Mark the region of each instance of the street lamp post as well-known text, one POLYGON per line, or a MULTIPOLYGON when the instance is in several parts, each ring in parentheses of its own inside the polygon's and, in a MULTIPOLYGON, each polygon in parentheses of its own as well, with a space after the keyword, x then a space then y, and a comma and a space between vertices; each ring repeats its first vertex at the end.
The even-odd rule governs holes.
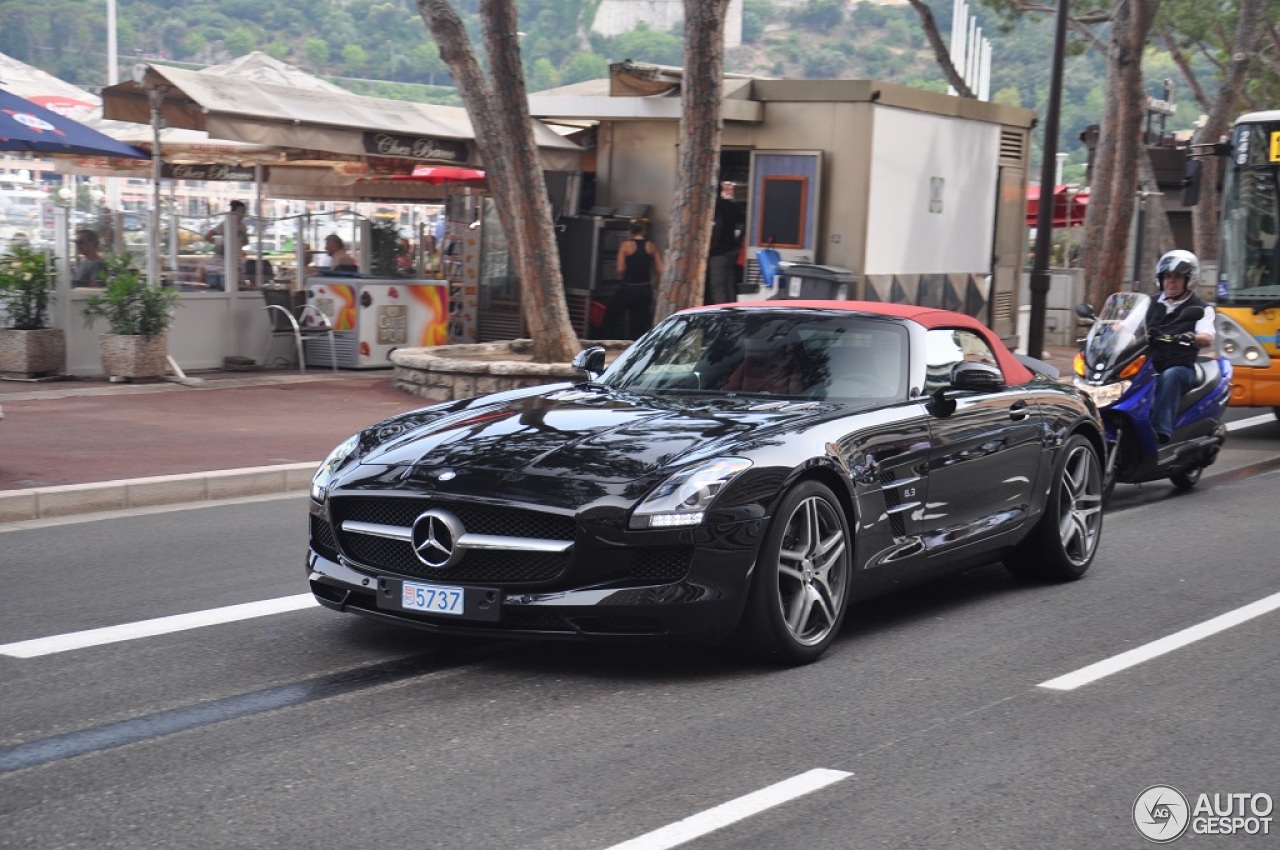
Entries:
POLYGON ((1068 10, 1068 0, 1058 0, 1050 92, 1047 106, 1042 154, 1042 167, 1035 247, 1030 282, 1030 311, 1027 346, 1027 355, 1037 359, 1042 356, 1047 296, 1050 282, 1048 266, 1052 237, 1054 181, 1057 156, 1057 143, 1068 10))
POLYGON ((107 0, 107 28, 108 50, 108 84, 113 85, 119 82, 118 71, 117 27, 116 16, 116 0, 107 0))

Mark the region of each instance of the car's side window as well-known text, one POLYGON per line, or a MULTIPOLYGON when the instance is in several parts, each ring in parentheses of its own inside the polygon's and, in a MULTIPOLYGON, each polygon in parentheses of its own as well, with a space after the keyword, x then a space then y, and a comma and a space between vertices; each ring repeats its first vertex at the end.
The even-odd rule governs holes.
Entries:
POLYGON ((951 371, 955 364, 965 361, 983 363, 999 368, 998 360, 988 344, 980 335, 968 329, 936 328, 926 332, 926 369, 925 392, 931 393, 948 384, 951 371))

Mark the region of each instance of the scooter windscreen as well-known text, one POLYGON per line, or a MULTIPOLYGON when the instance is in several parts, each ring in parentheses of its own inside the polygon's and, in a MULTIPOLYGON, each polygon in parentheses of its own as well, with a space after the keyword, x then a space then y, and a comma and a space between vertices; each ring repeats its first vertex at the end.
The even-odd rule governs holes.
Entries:
POLYGON ((1084 358, 1087 369, 1097 377, 1129 361, 1146 346, 1145 319, 1152 300, 1148 295, 1135 292, 1117 292, 1109 296, 1087 336, 1084 348, 1084 358))

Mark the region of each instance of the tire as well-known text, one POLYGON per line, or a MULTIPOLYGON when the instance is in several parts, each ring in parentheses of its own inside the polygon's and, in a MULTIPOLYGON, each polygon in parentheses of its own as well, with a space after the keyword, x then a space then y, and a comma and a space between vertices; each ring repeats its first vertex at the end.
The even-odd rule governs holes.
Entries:
POLYGON ((1084 437, 1077 434, 1069 438, 1064 447, 1042 516, 1028 536, 1005 561, 1006 569, 1021 577, 1052 581, 1078 580, 1089 568, 1094 558, 1102 530, 1103 475, 1095 447, 1084 437))
POLYGON ((783 497, 761 543, 744 614, 738 630, 738 639, 753 656, 772 662, 798 666, 816 661, 827 649, 840 630, 848 605, 852 572, 852 541, 848 522, 841 505, 830 489, 816 481, 803 482, 783 497))
POLYGON ((1194 488, 1200 479, 1203 471, 1204 467, 1198 466, 1172 475, 1169 479, 1176 489, 1181 490, 1188 490, 1194 488))

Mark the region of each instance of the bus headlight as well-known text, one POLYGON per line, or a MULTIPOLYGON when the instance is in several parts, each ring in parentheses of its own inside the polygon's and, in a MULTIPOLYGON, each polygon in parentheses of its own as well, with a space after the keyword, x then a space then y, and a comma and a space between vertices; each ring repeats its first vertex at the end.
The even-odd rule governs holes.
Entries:
POLYGON ((1260 368, 1269 366, 1272 360, 1265 350, 1261 341, 1248 332, 1238 321, 1218 310, 1215 315, 1216 342, 1218 351, 1234 365, 1260 368))

